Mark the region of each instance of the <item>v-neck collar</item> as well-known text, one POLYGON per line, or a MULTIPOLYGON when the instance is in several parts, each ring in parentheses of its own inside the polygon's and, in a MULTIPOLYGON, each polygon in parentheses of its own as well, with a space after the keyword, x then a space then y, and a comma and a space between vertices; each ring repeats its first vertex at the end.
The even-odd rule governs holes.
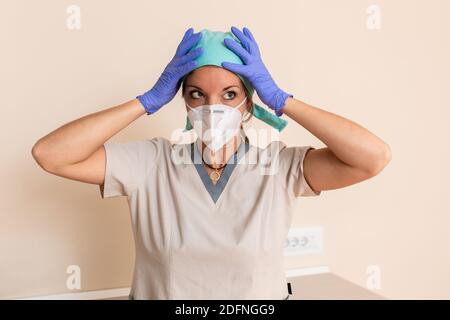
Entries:
POLYGON ((238 162, 241 158, 250 148, 250 144, 243 139, 240 144, 236 152, 228 159, 227 164, 223 170, 219 179, 215 184, 212 182, 203 164, 202 157, 200 152, 198 148, 198 140, 191 143, 191 158, 192 162, 195 166, 196 170, 199 175, 204 186, 214 203, 216 203, 226 186, 238 162), (198 161, 194 161, 195 158, 198 161))

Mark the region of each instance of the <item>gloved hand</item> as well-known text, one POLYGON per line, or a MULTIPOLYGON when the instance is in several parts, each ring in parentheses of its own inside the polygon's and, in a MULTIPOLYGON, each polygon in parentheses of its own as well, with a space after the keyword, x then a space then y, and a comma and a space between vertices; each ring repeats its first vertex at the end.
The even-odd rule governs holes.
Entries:
POLYGON ((196 63, 195 59, 202 54, 203 50, 201 47, 195 49, 190 52, 188 51, 198 43, 202 36, 201 32, 193 34, 193 28, 189 28, 185 33, 182 40, 178 46, 175 55, 166 67, 153 88, 143 94, 136 97, 141 103, 148 114, 154 113, 167 103, 171 101, 178 91, 181 85, 181 78, 196 68, 196 63))
POLYGON ((234 26, 231 30, 241 43, 240 45, 237 41, 228 38, 224 40, 224 44, 242 59, 244 65, 226 62, 222 62, 222 66, 226 69, 246 77, 255 89, 262 102, 275 111, 275 114, 279 117, 283 114, 282 110, 288 97, 293 95, 287 93, 279 88, 274 81, 262 60, 259 48, 252 34, 248 28, 244 27, 242 32, 234 26))

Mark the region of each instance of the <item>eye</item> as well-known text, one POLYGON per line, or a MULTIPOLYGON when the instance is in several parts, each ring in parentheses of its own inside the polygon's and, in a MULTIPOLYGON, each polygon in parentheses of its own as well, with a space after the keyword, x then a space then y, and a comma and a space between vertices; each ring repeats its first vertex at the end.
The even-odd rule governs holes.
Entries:
POLYGON ((201 92, 197 90, 193 90, 189 92, 191 98, 196 99, 201 98, 199 97, 203 96, 201 92))
POLYGON ((228 96, 225 98, 231 100, 234 99, 236 96, 236 92, 234 91, 227 91, 224 96, 228 96), (232 95, 227 95, 230 94, 232 95))

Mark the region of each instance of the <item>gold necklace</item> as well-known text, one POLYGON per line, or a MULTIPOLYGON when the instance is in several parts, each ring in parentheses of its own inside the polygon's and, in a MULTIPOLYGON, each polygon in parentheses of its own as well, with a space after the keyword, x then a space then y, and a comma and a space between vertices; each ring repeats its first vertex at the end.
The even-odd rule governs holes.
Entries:
MULTIPOLYGON (((227 163, 223 166, 219 168, 215 168, 211 166, 204 161, 203 156, 204 153, 202 151, 202 162, 210 168, 214 170, 215 171, 212 171, 208 174, 211 180, 213 180, 215 184, 220 178, 221 177, 221 173, 219 171, 219 170, 224 168, 227 164, 227 163)), ((233 154, 232 156, 234 156, 233 154)))
POLYGON ((221 176, 221 174, 219 170, 225 167, 227 164, 219 168, 216 168, 211 166, 205 162, 202 154, 202 160, 205 165, 206 165, 210 168, 214 170, 215 171, 211 171, 209 174, 210 179, 214 181, 215 184, 220 178, 221 176))

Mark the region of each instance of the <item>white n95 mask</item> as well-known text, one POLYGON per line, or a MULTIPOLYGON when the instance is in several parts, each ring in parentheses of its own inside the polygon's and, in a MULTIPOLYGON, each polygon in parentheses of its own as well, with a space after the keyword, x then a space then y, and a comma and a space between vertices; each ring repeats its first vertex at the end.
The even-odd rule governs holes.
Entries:
POLYGON ((232 107, 222 104, 203 105, 195 108, 193 108, 186 103, 186 106, 190 109, 188 112, 188 117, 195 131, 200 139, 205 143, 208 148, 214 152, 220 149, 238 133, 239 131, 242 119, 242 115, 238 108, 246 101, 247 97, 236 107, 232 107))

